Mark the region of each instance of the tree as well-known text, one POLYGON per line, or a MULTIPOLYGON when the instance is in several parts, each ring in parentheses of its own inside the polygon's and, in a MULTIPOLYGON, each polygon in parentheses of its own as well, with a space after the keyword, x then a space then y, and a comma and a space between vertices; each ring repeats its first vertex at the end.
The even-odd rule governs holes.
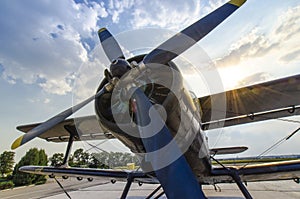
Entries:
POLYGON ((106 152, 102 152, 98 153, 92 153, 90 159, 90 163, 89 167, 94 168, 111 168, 125 166, 129 163, 135 163, 135 165, 139 165, 139 161, 137 157, 129 153, 111 152, 110 153, 106 152))
POLYGON ((109 167, 109 166, 105 164, 105 159, 102 158, 105 156, 102 156, 106 154, 104 153, 92 153, 91 156, 89 166, 89 168, 95 168, 108 169, 109 167))
POLYGON ((98 163, 102 164, 101 165, 101 168, 109 168, 109 153, 105 152, 101 152, 99 153, 92 153, 92 157, 98 161, 98 163))
POLYGON ((68 160, 68 164, 70 167, 74 167, 75 163, 74 162, 74 158, 72 154, 70 154, 70 156, 68 160))
POLYGON ((49 159, 51 163, 50 165, 53 166, 61 166, 63 163, 64 157, 63 153, 57 153, 53 154, 53 156, 49 158, 49 159))
POLYGON ((46 182, 46 180, 45 176, 38 175, 25 173, 18 171, 21 166, 31 165, 35 165, 46 166, 48 161, 47 160, 47 155, 46 155, 44 150, 38 150, 37 148, 33 148, 26 152, 26 153, 16 165, 14 169, 13 176, 13 181, 16 186, 19 186, 32 184, 46 182))
MULTIPOLYGON (((84 149, 80 148, 79 147, 70 157, 68 161, 70 167, 79 167, 100 168, 105 168, 105 169, 117 167, 125 166, 129 163, 135 163, 135 165, 139 165, 139 161, 137 157, 129 153, 114 152, 110 152, 90 153, 84 151, 84 149)), ((51 166, 58 166, 62 164, 63 160, 63 154, 61 153, 56 153, 50 158, 51 164, 51 166)))
POLYGON ((6 176, 12 172, 13 171, 14 161, 15 152, 9 151, 4 151, 0 156, 0 172, 2 177, 6 176))
MULTIPOLYGON (((38 154, 39 156, 39 161, 38 165, 45 166, 47 166, 48 162, 48 158, 46 154, 44 149, 40 149, 38 154)), ((43 184, 45 183, 47 179, 46 180, 46 176, 42 175, 36 175, 36 178, 34 182, 36 184, 43 184)))
POLYGON ((71 166, 80 167, 88 167, 90 160, 90 154, 87 152, 83 152, 85 151, 81 148, 79 149, 77 149, 74 153, 73 158, 72 156, 73 160, 73 165, 71 166))

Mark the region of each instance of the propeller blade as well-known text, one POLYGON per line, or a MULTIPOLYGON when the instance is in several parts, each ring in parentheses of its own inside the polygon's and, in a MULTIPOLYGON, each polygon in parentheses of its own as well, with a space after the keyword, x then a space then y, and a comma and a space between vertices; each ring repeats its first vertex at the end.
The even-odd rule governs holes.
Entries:
POLYGON ((98 32, 98 35, 103 48, 106 55, 110 61, 111 62, 119 58, 125 59, 125 58, 121 49, 118 43, 109 31, 105 28, 101 28, 98 32))
POLYGON ((139 131, 144 145, 147 152, 145 156, 145 160, 150 162, 152 167, 155 172, 156 176, 161 184, 168 199, 169 198, 178 198, 193 199, 198 198, 204 199, 205 197, 201 188, 193 172, 178 146, 174 140, 168 128, 158 112, 153 107, 149 100, 141 90, 137 89, 132 96, 135 102, 137 124, 139 125, 139 131), (153 132, 154 126, 163 126, 159 132, 153 132), (172 146, 168 148, 168 152, 164 151, 158 151, 166 146, 170 146, 170 142, 172 146), (182 179, 187 179, 184 184, 182 183, 182 179), (180 155, 174 158, 174 154, 180 155), (165 160, 168 163, 165 165, 165 160), (150 124, 150 126, 146 126, 150 124))
POLYGON ((203 38, 216 27, 228 17, 242 5, 247 1, 245 0, 232 0, 217 9, 203 18, 188 27, 175 35, 150 52, 150 53, 145 56, 143 62, 144 64, 153 63, 166 64, 192 46, 197 42, 203 38))
POLYGON ((90 97, 82 102, 56 115, 38 126, 37 126, 15 140, 11 146, 11 149, 15 149, 33 139, 34 138, 39 136, 56 125, 63 121, 68 117, 86 105, 97 97, 104 93, 106 90, 104 86, 103 88, 94 95, 90 97))

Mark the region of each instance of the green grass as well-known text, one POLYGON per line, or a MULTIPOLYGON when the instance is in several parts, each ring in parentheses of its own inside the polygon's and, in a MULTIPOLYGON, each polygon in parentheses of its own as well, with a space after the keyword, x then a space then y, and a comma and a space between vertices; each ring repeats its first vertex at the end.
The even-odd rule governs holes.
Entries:
MULTIPOLYGON (((261 159, 236 159, 238 160, 234 159, 222 160, 219 161, 223 164, 232 164, 230 165, 239 164, 244 164, 248 163, 252 164, 257 163, 262 163, 275 162, 291 160, 296 160, 296 158, 263 158, 261 159)), ((214 161, 212 161, 213 166, 214 165, 217 165, 218 163, 214 161)))
POLYGON ((0 190, 13 188, 14 187, 14 183, 11 181, 6 181, 4 182, 0 182, 0 190))

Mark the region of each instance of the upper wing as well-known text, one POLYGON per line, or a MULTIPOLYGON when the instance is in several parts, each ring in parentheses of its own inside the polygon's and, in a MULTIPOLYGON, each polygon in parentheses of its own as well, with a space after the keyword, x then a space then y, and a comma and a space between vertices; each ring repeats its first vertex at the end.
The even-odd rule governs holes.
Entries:
POLYGON ((267 82, 233 90, 204 97, 199 98, 199 102, 201 107, 201 112, 203 127, 203 129, 210 129, 252 122, 289 116, 298 115, 300 114, 300 75, 298 75, 289 77, 267 82))
MULTIPOLYGON (((41 135, 39 137, 48 141, 57 142, 63 142, 68 141, 71 132, 75 137, 75 141, 82 140, 88 140, 107 139, 111 139, 115 137, 109 132, 101 128, 96 118, 96 116, 84 116, 86 117, 81 117, 64 120, 64 121, 58 124, 41 135)), ((19 126, 16 128, 21 131, 26 133, 27 132, 40 124, 41 123, 34 123, 36 124, 32 124, 19 126)))
MULTIPOLYGON (((286 161, 267 163, 262 164, 248 165, 245 167, 227 167, 230 168, 235 168, 240 176, 242 181, 247 182, 264 181, 279 180, 283 180, 300 179, 300 160, 292 160, 290 161, 286 161)), ((215 183, 223 183, 234 182, 232 178, 228 174, 228 170, 222 167, 223 168, 213 168, 212 173, 213 179, 215 183)), ((211 179, 209 177, 207 183, 209 183, 211 179)))

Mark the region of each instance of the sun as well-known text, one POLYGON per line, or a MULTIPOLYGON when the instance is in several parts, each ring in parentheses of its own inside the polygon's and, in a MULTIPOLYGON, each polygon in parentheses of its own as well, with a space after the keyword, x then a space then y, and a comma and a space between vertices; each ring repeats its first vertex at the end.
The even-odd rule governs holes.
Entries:
POLYGON ((231 66, 223 68, 218 68, 219 73, 225 90, 231 90, 239 87, 242 80, 246 77, 247 77, 247 72, 244 70, 243 69, 242 71, 243 67, 231 66))

